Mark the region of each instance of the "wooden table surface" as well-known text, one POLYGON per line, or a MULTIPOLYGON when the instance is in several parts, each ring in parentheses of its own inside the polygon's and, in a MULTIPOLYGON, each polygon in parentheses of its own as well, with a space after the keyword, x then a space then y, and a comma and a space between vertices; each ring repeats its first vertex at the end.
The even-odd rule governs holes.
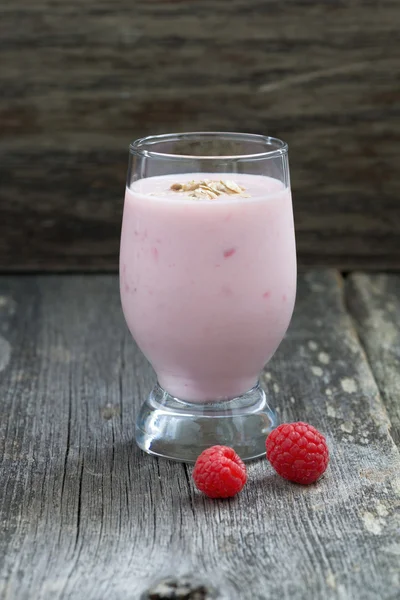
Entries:
POLYGON ((305 488, 280 479, 264 459, 249 464, 249 483, 234 500, 210 501, 195 490, 191 477, 192 467, 147 456, 136 448, 133 438, 136 410, 153 383, 153 373, 130 337, 121 313, 116 275, 43 276, 2 276, 0 285, 0 598, 10 600, 137 600, 152 587, 149 597, 202 599, 214 596, 230 600, 286 599, 329 600, 394 600, 400 597, 400 331, 400 275, 353 274, 344 279, 335 270, 300 274, 295 314, 287 336, 262 377, 282 420, 308 420, 326 434, 331 452, 331 463, 324 477, 316 484, 305 488), (170 592, 186 575, 193 592, 170 592), (159 581, 173 577, 176 583, 157 585, 159 581))

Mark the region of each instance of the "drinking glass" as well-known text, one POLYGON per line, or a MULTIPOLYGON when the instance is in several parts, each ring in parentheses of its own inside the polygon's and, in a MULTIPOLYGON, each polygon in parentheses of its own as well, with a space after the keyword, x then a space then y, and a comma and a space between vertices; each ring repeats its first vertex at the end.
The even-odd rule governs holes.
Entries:
POLYGON ((287 144, 277 138, 241 133, 201 132, 152 136, 137 140, 130 145, 129 163, 120 248, 120 286, 122 305, 127 324, 136 342, 155 370, 157 383, 143 404, 136 421, 136 440, 140 448, 151 454, 192 463, 205 448, 218 444, 232 446, 244 461, 265 454, 265 439, 276 423, 276 416, 259 381, 260 373, 281 342, 292 316, 296 290, 296 256, 287 144))

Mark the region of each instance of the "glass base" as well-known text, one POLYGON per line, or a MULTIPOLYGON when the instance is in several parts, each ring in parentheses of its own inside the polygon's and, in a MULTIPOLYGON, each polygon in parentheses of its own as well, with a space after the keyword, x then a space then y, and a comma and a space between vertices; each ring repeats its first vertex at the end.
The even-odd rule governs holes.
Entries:
POLYGON ((156 384, 140 411, 136 424, 136 442, 141 449, 150 454, 174 460, 186 462, 194 462, 203 450, 214 445, 224 445, 233 447, 242 460, 249 460, 266 455, 265 443, 267 435, 277 424, 276 414, 267 403, 266 394, 259 384, 246 393, 233 399, 204 403, 192 403, 183 401, 173 397, 156 384))

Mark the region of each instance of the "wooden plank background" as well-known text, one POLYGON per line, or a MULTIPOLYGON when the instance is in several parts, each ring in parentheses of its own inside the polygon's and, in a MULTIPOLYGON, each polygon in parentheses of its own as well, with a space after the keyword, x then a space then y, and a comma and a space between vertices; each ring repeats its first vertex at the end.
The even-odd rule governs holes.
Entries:
POLYGON ((128 144, 131 139, 151 133, 191 130, 232 130, 268 133, 289 141, 299 257, 302 264, 328 264, 343 268, 400 268, 398 146, 400 137, 399 42, 400 3, 396 0, 352 0, 348 1, 274 0, 146 0, 68 0, 2 0, 0 14, 0 269, 116 269, 128 144))
MULTIPOLYGON (((384 281, 356 278, 347 286, 335 272, 319 271, 300 276, 295 313, 285 340, 264 372, 263 382, 283 421, 306 420, 320 429, 327 437, 332 459, 325 475, 315 486, 297 486, 278 477, 265 459, 248 463, 249 481, 239 496, 226 501, 211 501, 194 489, 191 466, 151 457, 139 451, 134 442, 135 413, 154 380, 152 371, 132 340, 121 313, 117 277, 112 275, 0 276, 0 586, 1 600, 137 600, 161 578, 197 575, 206 586, 218 589, 220 600, 397 600, 400 583, 399 560, 400 454, 391 434, 392 398, 400 382, 394 371, 389 384, 380 374, 380 356, 372 353, 381 340, 369 317, 389 320, 400 308, 398 297, 391 297, 388 307, 384 281), (354 329, 344 301, 355 285, 363 299, 352 304, 352 313, 366 333, 369 361, 354 329)), ((393 292, 400 284, 400 277, 387 283, 393 292)))

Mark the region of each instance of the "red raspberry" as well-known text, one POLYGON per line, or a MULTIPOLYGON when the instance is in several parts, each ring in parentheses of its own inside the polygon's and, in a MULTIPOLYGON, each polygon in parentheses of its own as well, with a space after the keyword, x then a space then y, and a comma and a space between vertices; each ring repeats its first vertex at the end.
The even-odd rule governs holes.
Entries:
POLYGON ((315 482, 326 470, 329 459, 329 453, 325 438, 319 431, 309 424, 301 422, 282 424, 270 433, 266 442, 267 458, 279 475, 290 481, 302 484, 309 484, 315 482))
POLYGON ((193 478, 197 488, 211 498, 225 498, 232 497, 242 489, 247 480, 247 473, 246 468, 243 462, 231 447, 217 445, 204 450, 197 459, 193 473, 193 478))

